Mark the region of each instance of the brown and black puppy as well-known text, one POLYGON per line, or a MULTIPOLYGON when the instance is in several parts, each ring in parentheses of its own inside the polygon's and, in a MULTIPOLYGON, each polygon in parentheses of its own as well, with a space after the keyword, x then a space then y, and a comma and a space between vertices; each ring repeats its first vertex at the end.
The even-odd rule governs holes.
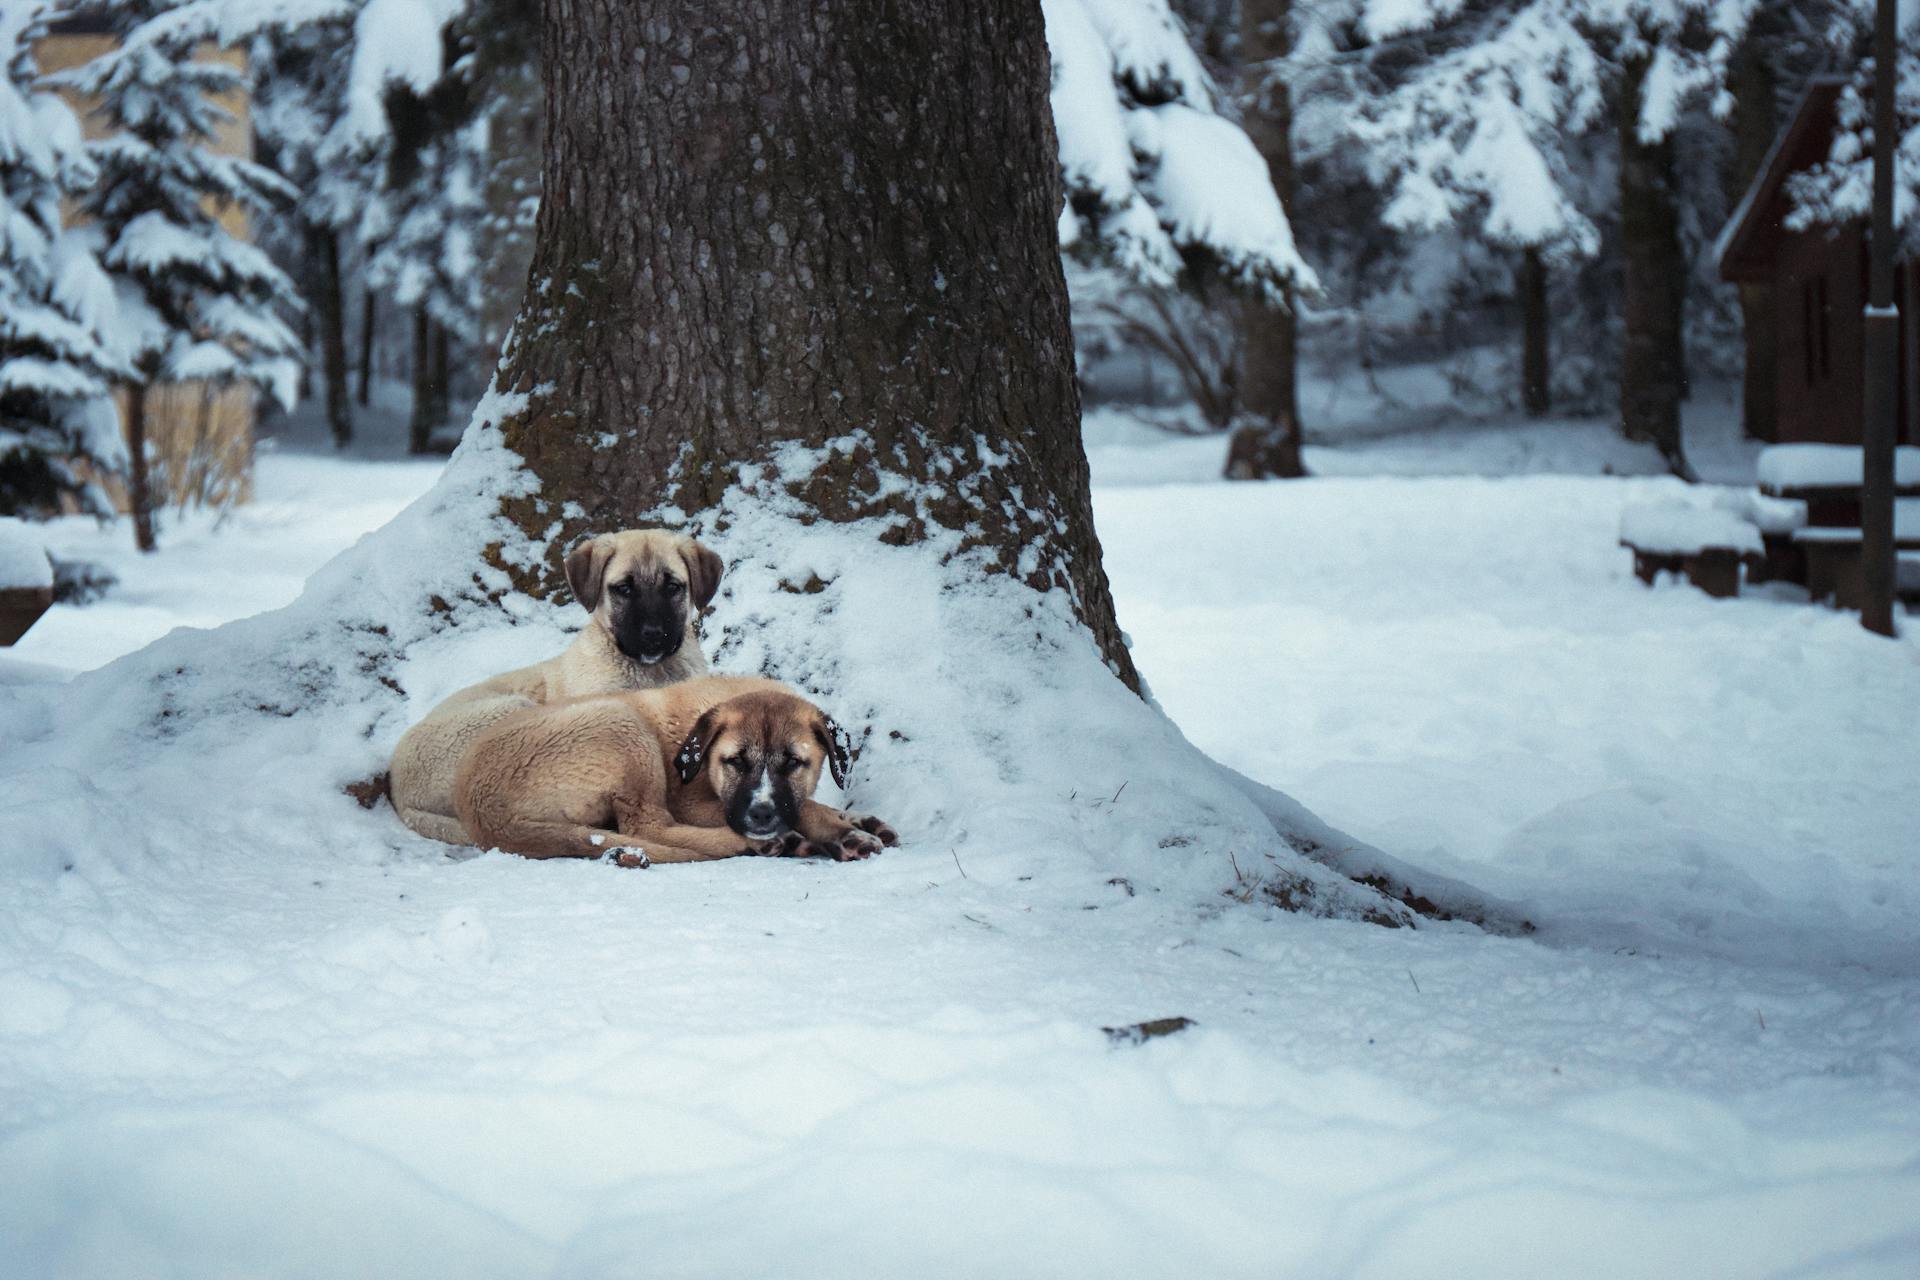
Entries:
POLYGON ((467 840, 454 809, 453 780, 461 758, 481 732, 516 711, 573 697, 661 686, 705 674, 709 667, 698 643, 698 617, 717 591, 724 567, 719 555, 693 539, 660 530, 627 530, 586 539, 569 552, 564 565, 572 593, 590 615, 588 623, 567 649, 552 659, 495 676, 449 695, 401 738, 390 761, 391 796, 400 818, 418 833, 454 844, 467 840))
POLYGON ((820 855, 842 860, 864 858, 898 841, 893 829, 877 818, 838 811, 811 798, 824 768, 843 786, 849 762, 845 738, 823 711, 785 686, 759 677, 710 676, 663 688, 572 700, 516 712, 479 734, 459 766, 453 790, 458 816, 471 842, 536 858, 613 856, 625 865, 702 861, 742 855, 820 855))

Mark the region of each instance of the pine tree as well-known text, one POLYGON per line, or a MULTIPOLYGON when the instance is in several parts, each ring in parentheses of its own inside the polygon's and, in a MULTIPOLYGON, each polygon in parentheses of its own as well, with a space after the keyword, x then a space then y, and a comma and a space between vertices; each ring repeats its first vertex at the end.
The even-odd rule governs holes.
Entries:
POLYGON ((100 330, 111 314, 111 290, 81 238, 62 228, 60 204, 94 179, 76 120, 58 96, 39 90, 31 41, 41 33, 45 4, 27 3, 0 9, 0 56, 5 59, 5 78, 0 80, 0 387, 0 515, 52 516, 71 506, 107 519, 115 510, 99 482, 123 473, 127 460, 109 390, 117 365, 102 343, 100 330))
POLYGON ((1417 59, 1354 132, 1373 150, 1376 168, 1394 191, 1388 221, 1406 229, 1467 226, 1486 241, 1522 252, 1522 289, 1542 311, 1540 268, 1591 254, 1599 245, 1598 224, 1618 221, 1621 259, 1619 416, 1625 435, 1653 443, 1677 474, 1691 474, 1681 438, 1680 405, 1687 388, 1686 293, 1705 238, 1685 215, 1704 191, 1719 200, 1712 184, 1691 183, 1676 161, 1683 125, 1732 108, 1725 85, 1756 5, 1720 5, 1707 0, 1649 0, 1627 6, 1595 0, 1501 0, 1479 5, 1455 0, 1370 0, 1367 23, 1380 42, 1430 31, 1430 53, 1417 59), (1617 184, 1608 198, 1583 179, 1587 148, 1607 131, 1613 136, 1617 184))
POLYGON ((479 342, 482 269, 477 243, 486 214, 485 193, 486 120, 483 116, 439 133, 417 148, 397 147, 389 165, 387 183, 362 231, 371 248, 367 269, 368 282, 414 313, 414 400, 410 434, 410 452, 428 452, 430 430, 448 416, 447 345, 453 340, 468 348, 479 342))
POLYGON ((160 384, 199 380, 211 386, 248 385, 292 405, 301 343, 279 313, 300 306, 293 283, 262 251, 234 235, 220 217, 227 210, 257 211, 298 193, 264 166, 216 150, 215 131, 229 116, 212 98, 243 84, 237 67, 194 56, 207 31, 192 0, 116 0, 81 10, 106 22, 118 43, 91 61, 54 79, 93 100, 105 134, 87 146, 100 175, 79 204, 98 243, 100 261, 115 281, 121 320, 115 342, 127 367, 130 498, 139 548, 154 550, 153 498, 145 456, 148 392, 160 384))
POLYGON ((337 0, 312 11, 298 7, 264 33, 253 56, 259 67, 252 117, 266 163, 301 190, 282 231, 293 242, 281 251, 310 264, 304 278, 318 333, 326 415, 336 447, 350 444, 353 432, 346 353, 343 249, 353 248, 353 228, 367 206, 378 177, 373 165, 352 163, 351 148, 342 141, 354 42, 353 23, 360 0, 337 0))

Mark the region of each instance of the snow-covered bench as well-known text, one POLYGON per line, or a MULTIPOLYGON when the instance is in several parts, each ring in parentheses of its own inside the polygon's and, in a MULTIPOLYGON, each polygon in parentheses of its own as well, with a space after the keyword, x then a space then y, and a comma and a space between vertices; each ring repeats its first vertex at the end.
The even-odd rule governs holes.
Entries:
POLYGON ((52 566, 42 543, 29 525, 15 518, 0 517, 0 646, 13 645, 52 605, 54 581, 52 566))
MULTIPOLYGON (((1808 526, 1793 533, 1794 544, 1806 559, 1805 583, 1814 601, 1831 598, 1839 608, 1860 608, 1864 597, 1862 550, 1863 531, 1858 527, 1808 526)), ((1896 552, 1910 562, 1910 553, 1920 553, 1920 497, 1903 497, 1895 499, 1894 536, 1896 552)), ((1897 588, 1907 594, 1912 571, 1899 565, 1897 588)))
POLYGON ((1684 573, 1688 580, 1712 596, 1725 598, 1739 594, 1741 563, 1759 564, 1765 554, 1759 530, 1751 521, 1722 506, 1703 506, 1677 501, 1632 504, 1622 511, 1619 542, 1633 552, 1635 574, 1651 586, 1661 572, 1684 573))

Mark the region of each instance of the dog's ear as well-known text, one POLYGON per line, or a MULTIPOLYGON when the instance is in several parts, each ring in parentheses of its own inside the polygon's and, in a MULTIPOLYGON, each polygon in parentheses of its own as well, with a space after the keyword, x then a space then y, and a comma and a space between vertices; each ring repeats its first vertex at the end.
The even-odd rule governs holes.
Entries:
POLYGON ((815 725, 815 733, 826 754, 832 776, 836 786, 844 790, 848 781, 852 756, 852 745, 849 736, 831 717, 822 713, 819 723, 815 725))
POLYGON ((703 768, 706 754, 719 730, 717 708, 711 708, 701 716, 682 742, 674 758, 674 766, 683 785, 691 784, 703 768))
POLYGON ((570 589, 578 602, 591 614, 596 608, 602 593, 602 580, 608 558, 613 548, 604 536, 594 536, 583 540, 575 545, 565 558, 565 569, 570 589))
POLYGON ((682 538, 679 548, 688 573, 688 587, 690 596, 697 608, 705 609, 714 597, 724 571, 724 562, 720 556, 701 543, 691 538, 682 538))

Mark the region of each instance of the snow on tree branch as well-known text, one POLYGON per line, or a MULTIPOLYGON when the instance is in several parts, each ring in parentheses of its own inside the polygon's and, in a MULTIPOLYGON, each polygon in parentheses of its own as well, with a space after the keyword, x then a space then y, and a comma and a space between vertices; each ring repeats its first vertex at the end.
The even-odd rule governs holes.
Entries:
POLYGON ((1281 286, 1318 287, 1311 270, 1300 257, 1265 162, 1239 126, 1217 113, 1210 81, 1164 0, 1042 0, 1054 70, 1052 102, 1068 198, 1060 225, 1063 246, 1090 243, 1129 273, 1150 285, 1171 285, 1193 265, 1217 270, 1238 284, 1279 298, 1281 286))
MULTIPOLYGON (((1808 173, 1795 175, 1787 184, 1795 209, 1788 222, 1794 229, 1866 219, 1871 208, 1873 139, 1871 90, 1875 68, 1871 58, 1862 60, 1836 105, 1837 127, 1828 159, 1808 173)), ((1898 246, 1906 252, 1920 251, 1920 0, 1902 0, 1898 14, 1895 110, 1897 137, 1893 218, 1898 246)), ((1872 19, 1872 0, 1857 0, 1858 23, 1869 29, 1872 19)))

